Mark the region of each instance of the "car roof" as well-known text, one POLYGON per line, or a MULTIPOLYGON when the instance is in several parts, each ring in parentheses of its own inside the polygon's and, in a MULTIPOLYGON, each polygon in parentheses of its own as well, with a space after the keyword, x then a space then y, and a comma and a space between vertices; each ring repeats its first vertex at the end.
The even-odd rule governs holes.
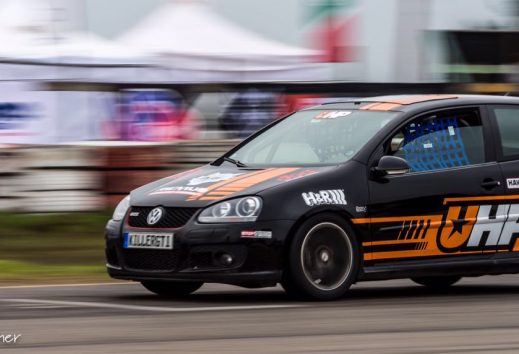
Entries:
POLYGON ((427 94, 423 95, 398 95, 357 98, 340 102, 331 102, 310 108, 308 109, 353 109, 375 111, 387 111, 404 112, 418 108, 429 109, 440 108, 457 105, 492 104, 519 104, 519 98, 508 96, 482 95, 427 94))

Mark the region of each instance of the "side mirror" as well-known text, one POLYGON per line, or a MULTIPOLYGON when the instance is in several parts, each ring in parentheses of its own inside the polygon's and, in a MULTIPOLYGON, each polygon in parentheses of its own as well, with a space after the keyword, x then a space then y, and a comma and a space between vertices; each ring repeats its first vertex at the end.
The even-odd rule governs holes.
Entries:
POLYGON ((383 156, 379 161, 378 166, 374 167, 372 171, 376 177, 380 177, 388 175, 402 175, 410 172, 410 167, 408 163, 405 159, 394 156, 383 156))

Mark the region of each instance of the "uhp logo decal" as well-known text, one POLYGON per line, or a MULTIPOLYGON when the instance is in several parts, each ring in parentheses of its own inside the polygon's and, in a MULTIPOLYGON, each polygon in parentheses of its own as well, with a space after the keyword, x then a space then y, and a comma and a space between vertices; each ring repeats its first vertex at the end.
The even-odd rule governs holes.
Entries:
POLYGON ((476 248, 496 248, 496 247, 513 249, 516 240, 519 236, 519 204, 501 204, 495 205, 467 206, 464 210, 459 206, 451 206, 448 211, 446 222, 439 235, 438 240, 438 247, 445 252, 455 252, 464 249, 470 250, 476 248))

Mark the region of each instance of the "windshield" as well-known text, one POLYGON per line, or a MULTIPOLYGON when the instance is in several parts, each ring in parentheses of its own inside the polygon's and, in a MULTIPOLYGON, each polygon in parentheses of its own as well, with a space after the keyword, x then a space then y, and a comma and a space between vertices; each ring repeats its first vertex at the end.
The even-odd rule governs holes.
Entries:
POLYGON ((396 112, 365 111, 359 110, 311 110, 297 112, 256 137, 234 152, 230 157, 248 166, 259 165, 283 165, 298 166, 338 164, 347 161, 352 157, 385 125, 396 116, 396 112))

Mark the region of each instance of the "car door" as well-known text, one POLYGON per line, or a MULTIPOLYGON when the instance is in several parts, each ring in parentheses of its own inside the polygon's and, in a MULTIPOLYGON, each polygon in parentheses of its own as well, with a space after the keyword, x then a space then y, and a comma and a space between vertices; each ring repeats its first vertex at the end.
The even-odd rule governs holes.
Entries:
POLYGON ((368 206, 372 236, 369 259, 375 263, 466 256, 481 258, 495 253, 495 247, 486 245, 496 237, 501 222, 506 219, 506 210, 492 199, 503 193, 502 175, 495 159, 488 119, 480 107, 466 107, 455 109, 444 109, 419 115, 409 120, 389 136, 372 158, 373 164, 383 155, 393 155, 405 159, 411 169, 407 173, 369 178, 370 202, 368 206))
POLYGON ((503 226, 502 232, 499 239, 495 243, 500 256, 519 255, 519 226, 518 222, 519 218, 519 105, 496 105, 488 107, 489 113, 494 130, 494 135, 496 143, 497 158, 503 175, 504 183, 504 194, 501 201, 508 209, 508 217, 503 226))

